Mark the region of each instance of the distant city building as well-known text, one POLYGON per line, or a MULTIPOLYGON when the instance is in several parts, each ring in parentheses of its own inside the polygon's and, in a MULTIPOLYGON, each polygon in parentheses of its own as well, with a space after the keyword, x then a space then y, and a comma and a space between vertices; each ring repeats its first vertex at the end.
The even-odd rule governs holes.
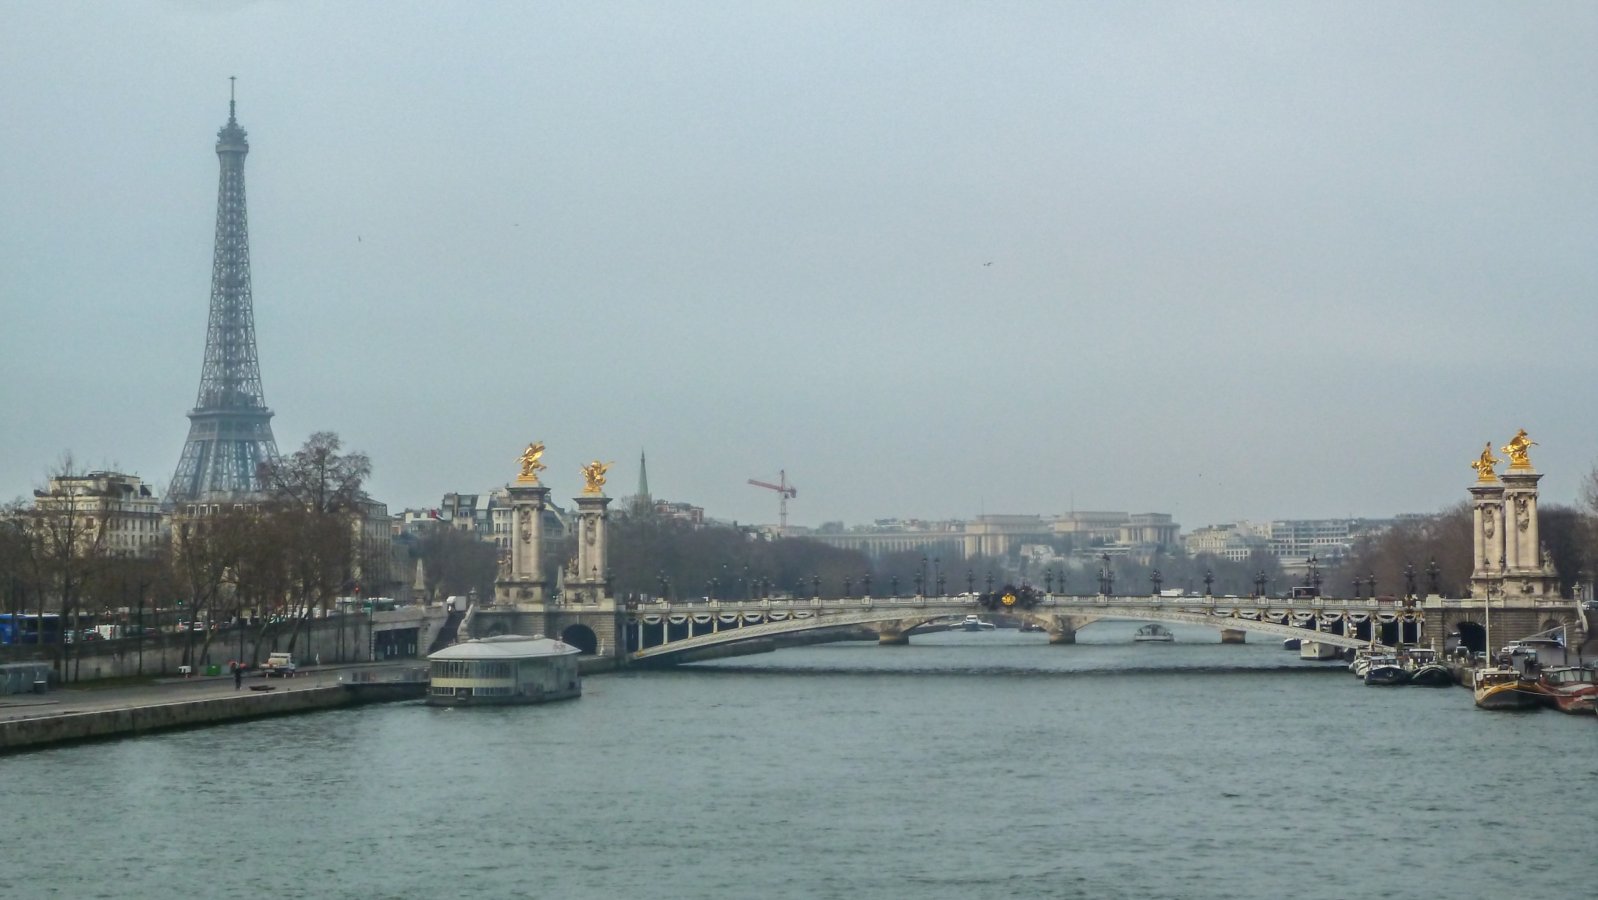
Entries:
POLYGON ((1119 555, 1177 547, 1180 527, 1164 513, 1085 512, 1054 518, 1028 514, 984 515, 968 521, 954 520, 931 522, 916 520, 881 519, 868 526, 845 527, 838 523, 827 523, 806 537, 835 547, 859 551, 874 558, 897 552, 918 552, 950 559, 969 559, 977 556, 996 557, 1010 556, 1024 546, 1050 544, 1067 538, 1080 554, 1087 547, 1119 555))
POLYGON ((701 507, 685 502, 662 500, 652 500, 652 507, 654 516, 659 519, 685 522, 696 527, 703 527, 706 523, 705 510, 701 507))
POLYGON ((91 548, 107 555, 123 557, 140 557, 154 555, 169 527, 169 519, 163 512, 161 502, 140 478, 115 472, 99 471, 81 475, 52 477, 46 491, 35 491, 35 508, 45 513, 70 513, 81 517, 83 550, 91 548))
POLYGON ((832 522, 807 537, 833 547, 861 552, 872 558, 903 552, 917 552, 954 559, 964 557, 965 547, 964 523, 956 520, 932 521, 888 519, 875 521, 874 525, 835 530, 842 527, 832 522))
POLYGON ((1269 527, 1251 525, 1248 521, 1204 526, 1183 535, 1182 544, 1190 556, 1210 555, 1234 562, 1245 561, 1256 552, 1269 550, 1269 527))
MULTIPOLYGON (((512 512, 508 490, 503 488, 488 493, 445 493, 438 508, 405 511, 401 518, 403 522, 403 533, 419 536, 434 528, 447 527, 466 532, 481 540, 492 543, 502 551, 509 551, 512 531, 512 512)), ((550 501, 544 508, 543 540, 544 546, 559 545, 565 538, 569 524, 569 513, 550 501)))
POLYGON ((1141 513, 1133 514, 1117 511, 1073 511, 1052 520, 1051 529, 1056 536, 1068 537, 1078 550, 1099 545, 1111 545, 1126 548, 1151 548, 1172 549, 1179 545, 1180 527, 1168 513, 1141 513))
POLYGON ((393 534, 393 520, 385 504, 363 497, 358 503, 358 514, 353 523, 355 543, 352 573, 364 597, 391 596, 403 583, 402 574, 405 570, 402 562, 396 556, 393 534))
POLYGON ((1322 562, 1332 562, 1347 554, 1355 540, 1363 536, 1378 534, 1392 526, 1393 519, 1342 518, 1338 519, 1317 519, 1273 520, 1269 527, 1269 551, 1286 565, 1301 563, 1313 556, 1322 562))

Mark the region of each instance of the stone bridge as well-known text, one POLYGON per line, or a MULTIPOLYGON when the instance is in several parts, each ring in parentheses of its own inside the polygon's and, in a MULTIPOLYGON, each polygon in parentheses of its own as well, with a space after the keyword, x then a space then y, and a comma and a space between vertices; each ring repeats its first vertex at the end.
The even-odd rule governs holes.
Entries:
POLYGON ((1076 630, 1103 617, 1199 625, 1232 632, 1250 632, 1280 638, 1308 639, 1339 648, 1356 648, 1370 643, 1371 626, 1397 622, 1409 632, 1406 641, 1430 643, 1440 648, 1446 631, 1427 627, 1428 617, 1440 624, 1445 601, 1451 610, 1468 601, 1446 601, 1434 596, 1407 601, 1386 599, 1270 598, 1045 595, 1029 609, 1016 606, 986 609, 974 594, 934 597, 769 600, 741 602, 654 603, 626 607, 621 625, 627 658, 639 662, 666 662, 691 651, 748 640, 844 626, 867 626, 878 633, 880 643, 906 643, 911 629, 936 620, 969 615, 1003 615, 1039 625, 1049 632, 1051 643, 1074 643, 1076 630))

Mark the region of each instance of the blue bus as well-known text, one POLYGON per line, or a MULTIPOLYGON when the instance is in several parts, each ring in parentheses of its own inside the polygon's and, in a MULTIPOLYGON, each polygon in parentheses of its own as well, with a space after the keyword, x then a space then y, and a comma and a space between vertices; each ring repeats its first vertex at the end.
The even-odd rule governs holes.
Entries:
POLYGON ((51 644, 60 642, 62 633, 61 623, 59 614, 24 614, 20 615, 0 614, 0 645, 31 644, 51 644))

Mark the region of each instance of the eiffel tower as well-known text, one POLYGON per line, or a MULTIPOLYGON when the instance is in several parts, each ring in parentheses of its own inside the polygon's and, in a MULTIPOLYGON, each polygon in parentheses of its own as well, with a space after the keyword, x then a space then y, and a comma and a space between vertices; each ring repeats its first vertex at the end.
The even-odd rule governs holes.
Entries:
POLYGON ((208 331, 197 403, 189 414, 190 430, 165 501, 170 505, 247 499, 260 491, 259 466, 278 457, 270 425, 272 413, 265 405, 259 370, 253 320, 244 175, 244 161, 249 149, 245 131, 235 120, 235 99, 230 84, 229 118, 219 133, 216 148, 220 170, 208 331))

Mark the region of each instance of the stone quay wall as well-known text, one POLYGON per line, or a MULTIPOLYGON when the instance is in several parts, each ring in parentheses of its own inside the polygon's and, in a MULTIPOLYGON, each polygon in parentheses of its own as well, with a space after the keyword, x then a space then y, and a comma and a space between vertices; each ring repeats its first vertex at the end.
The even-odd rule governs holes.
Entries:
POLYGON ((374 684, 334 685, 277 692, 248 692, 230 696, 194 699, 90 711, 44 715, 0 722, 0 753, 74 741, 130 736, 149 732, 316 711, 360 704, 420 698, 425 688, 424 683, 380 683, 374 684))
MULTIPOLYGON (((86 681, 107 678, 178 675, 182 665, 189 665, 194 674, 202 674, 207 666, 216 665, 223 671, 240 656, 239 631, 226 629, 212 632, 209 646, 202 649, 203 639, 184 633, 157 634, 112 640, 82 642, 71 645, 71 674, 53 673, 56 681, 86 681)), ((292 652, 300 665, 364 662, 370 658, 372 624, 365 615, 314 620, 308 632, 302 626, 292 652)), ((285 626, 259 641, 259 654, 256 658, 256 631, 246 628, 243 645, 244 660, 253 666, 275 650, 288 650, 291 634, 285 626)), ((18 662, 54 659, 54 647, 0 647, 0 662, 18 662)))

